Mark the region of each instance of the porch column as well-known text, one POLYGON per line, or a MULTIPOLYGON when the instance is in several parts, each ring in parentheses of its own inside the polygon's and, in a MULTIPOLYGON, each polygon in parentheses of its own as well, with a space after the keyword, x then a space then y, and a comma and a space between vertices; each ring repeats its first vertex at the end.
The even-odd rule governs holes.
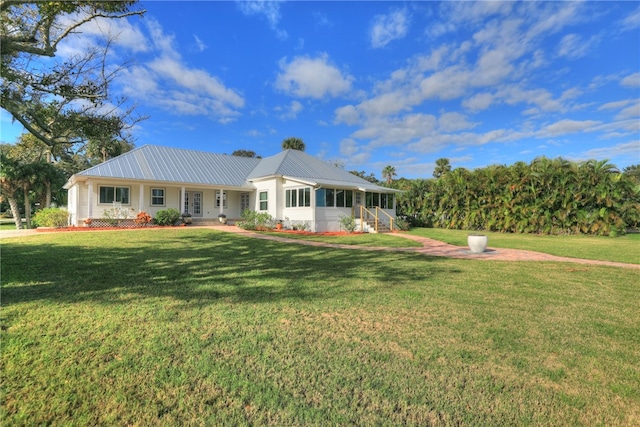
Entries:
POLYGON ((88 188, 87 203, 88 203, 87 210, 87 217, 92 219, 93 215, 93 182, 90 180, 87 181, 88 188))
POLYGON ((185 210, 184 208, 185 204, 185 196, 186 198, 185 191, 186 191, 184 186, 182 186, 180 192, 180 203, 179 210, 182 214, 185 210))
POLYGON ((140 212, 144 210, 143 208, 144 206, 144 184, 141 183, 139 186, 139 201, 138 212, 140 212))
POLYGON ((224 212, 224 191, 221 187, 218 191, 217 189, 216 192, 219 191, 220 199, 219 214, 223 214, 224 212))

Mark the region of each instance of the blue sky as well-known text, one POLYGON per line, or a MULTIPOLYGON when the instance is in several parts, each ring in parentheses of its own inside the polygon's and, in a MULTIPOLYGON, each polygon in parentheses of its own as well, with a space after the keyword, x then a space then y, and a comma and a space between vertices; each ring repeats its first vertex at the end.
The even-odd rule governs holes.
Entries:
MULTIPOLYGON (((239 149, 250 149, 265 157, 278 153, 283 139, 294 136, 304 139, 308 153, 332 162, 341 162, 347 170, 362 170, 380 177, 385 165, 395 166, 399 177, 431 177, 436 159, 447 156, 453 167, 471 168, 533 160, 537 156, 564 157, 570 160, 607 159, 621 168, 640 162, 640 4, 636 2, 286 2, 142 1, 145 17, 94 25, 59 50, 62 57, 105 30, 118 35, 112 54, 114 62, 133 61, 118 80, 116 90, 137 104, 137 113, 150 116, 133 130, 137 145, 154 144, 226 153, 239 149)), ((13 142, 20 130, 2 113, 2 141, 13 142)))

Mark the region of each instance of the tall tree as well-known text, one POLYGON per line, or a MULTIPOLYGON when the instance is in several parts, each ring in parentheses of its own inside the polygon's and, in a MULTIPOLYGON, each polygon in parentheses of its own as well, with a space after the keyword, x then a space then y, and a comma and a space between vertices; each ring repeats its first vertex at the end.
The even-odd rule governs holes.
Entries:
POLYGON ((397 175, 395 167, 391 166, 392 165, 387 165, 382 171, 382 176, 385 180, 387 184, 391 184, 393 180, 397 175))
POLYGON ((434 170, 433 175, 435 178, 439 178, 445 174, 451 171, 451 166, 448 158, 440 158, 436 160, 436 166, 434 170))
POLYGON ((144 13, 144 11, 132 11, 131 7, 136 1, 65 1, 57 2, 0 0, 0 16, 1 20, 0 43, 1 62, 0 71, 2 86, 0 93, 0 106, 37 138, 52 148, 62 145, 83 145, 91 141, 118 139, 131 142, 128 131, 143 117, 133 117, 134 108, 124 99, 111 96, 110 87, 116 75, 124 67, 106 63, 112 41, 108 38, 83 52, 63 60, 55 56, 59 45, 72 35, 78 33, 83 25, 101 18, 116 19, 144 13))
POLYGON ((282 148, 283 150, 290 149, 301 151, 305 151, 306 146, 302 139, 295 137, 290 137, 283 140, 282 144, 282 148))

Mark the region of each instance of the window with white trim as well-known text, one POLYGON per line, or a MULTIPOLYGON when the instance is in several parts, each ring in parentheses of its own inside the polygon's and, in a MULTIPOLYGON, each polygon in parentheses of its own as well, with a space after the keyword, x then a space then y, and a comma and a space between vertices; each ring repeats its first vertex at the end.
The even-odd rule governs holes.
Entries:
POLYGON ((151 188, 151 206, 165 206, 165 189, 163 188, 151 188))
MULTIPOLYGON (((223 201, 223 208, 227 208, 227 192, 225 191, 223 191, 223 197, 222 195, 223 201)), ((220 207, 220 190, 216 191, 216 207, 220 207)))
POLYGON ((268 210, 268 193, 267 191, 263 191, 259 193, 259 210, 264 211, 268 210))
POLYGON ((305 188, 287 189, 285 192, 285 207, 289 208, 292 207, 310 207, 310 191, 310 187, 303 187, 305 188))
POLYGON ((99 186, 99 204, 110 204, 116 202, 126 205, 130 204, 130 187, 106 186, 99 186))

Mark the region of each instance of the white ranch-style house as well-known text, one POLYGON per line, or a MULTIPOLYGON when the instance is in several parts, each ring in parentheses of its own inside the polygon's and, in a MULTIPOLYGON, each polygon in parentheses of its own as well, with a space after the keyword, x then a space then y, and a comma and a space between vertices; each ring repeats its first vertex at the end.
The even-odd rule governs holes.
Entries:
POLYGON ((150 145, 144 145, 72 176, 64 186, 68 191, 68 208, 72 225, 79 226, 88 218, 102 218, 113 214, 114 205, 118 207, 118 212, 133 219, 141 210, 155 217, 158 211, 170 208, 191 214, 194 223, 216 220, 221 213, 231 220, 238 220, 246 209, 268 213, 286 227, 305 224, 308 230, 318 232, 341 230, 340 218, 346 216, 355 216, 358 229, 371 232, 392 228, 396 217, 396 195, 400 191, 376 185, 335 166, 297 150, 285 150, 273 156, 260 159, 150 145))

